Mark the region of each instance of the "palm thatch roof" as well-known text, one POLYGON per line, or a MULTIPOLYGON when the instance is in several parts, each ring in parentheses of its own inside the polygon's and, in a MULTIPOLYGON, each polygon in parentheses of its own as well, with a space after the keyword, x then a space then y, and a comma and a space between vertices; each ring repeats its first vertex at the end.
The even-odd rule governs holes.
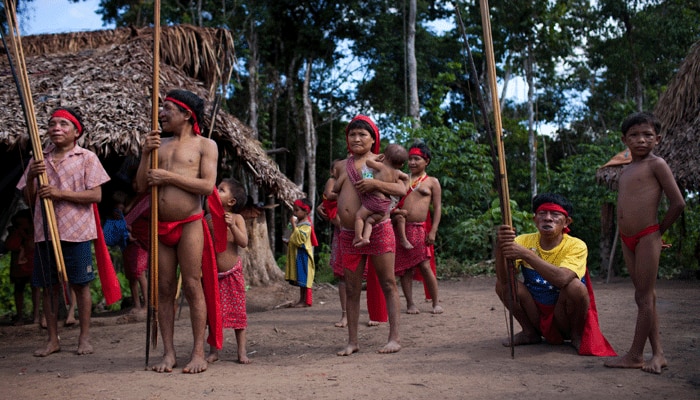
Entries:
MULTIPOLYGON (((40 133, 45 133, 49 114, 56 106, 76 107, 84 116, 86 134, 79 140, 81 145, 94 151, 102 158, 113 156, 139 156, 140 139, 151 127, 151 99, 153 68, 153 33, 151 28, 120 28, 112 30, 31 36, 23 37, 22 41, 40 133)), ((233 40, 230 32, 223 29, 203 28, 181 25, 163 28, 161 33, 160 98, 170 89, 181 88, 193 91, 212 105, 219 82, 227 80, 235 60, 233 40)), ((230 114, 217 112, 212 137, 220 147, 220 160, 238 164, 256 184, 288 205, 303 194, 301 190, 281 173, 277 164, 269 158, 259 142, 251 138, 252 130, 230 114)), ((29 141, 20 103, 7 58, 0 59, 0 119, 4 122, 0 126, 0 149, 26 148, 29 141)), ((204 125, 211 126, 211 114, 207 109, 204 125)))
MULTIPOLYGON (((690 47, 688 54, 666 90, 660 97, 653 113, 660 119, 662 127, 661 132, 662 140, 654 152, 659 156, 665 159, 669 165, 680 187, 687 190, 696 191, 700 189, 700 160, 698 156, 700 152, 700 40, 690 47)), ((607 185, 612 189, 616 188, 617 180, 621 166, 602 166, 596 173, 597 183, 607 185)))

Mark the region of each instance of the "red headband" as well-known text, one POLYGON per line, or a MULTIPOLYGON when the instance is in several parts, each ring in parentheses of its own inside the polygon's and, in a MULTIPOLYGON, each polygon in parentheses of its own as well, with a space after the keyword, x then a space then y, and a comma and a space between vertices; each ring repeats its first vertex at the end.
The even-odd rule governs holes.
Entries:
POLYGON ((51 115, 51 119, 57 117, 66 119, 73 123, 76 128, 78 132, 78 136, 79 138, 82 133, 83 129, 77 118, 72 114, 66 110, 62 109, 61 109, 54 111, 55 112, 51 115))
POLYGON ((190 111, 193 121, 193 130, 195 134, 200 135, 201 135, 201 131, 198 123, 196 115, 192 109, 189 106, 182 102, 171 97, 166 97, 164 101, 169 101, 183 108, 187 111, 190 111))
MULTIPOLYGON (((558 204, 554 203, 543 203, 536 209, 535 213, 542 211, 558 212, 562 214, 567 217, 569 217, 568 213, 563 207, 558 204)), ((563 228, 563 233, 569 233, 570 229, 567 227, 563 228)))
POLYGON ((310 213, 311 209, 308 205, 302 202, 302 201, 298 199, 296 200, 295 200, 293 204, 298 207, 305 211, 305 212, 310 213))
MULTIPOLYGON (((347 137, 349 133, 349 128, 352 123, 358 120, 368 123, 373 130, 375 135, 375 142, 371 151, 375 154, 379 154, 380 146, 380 136, 378 127, 375 124, 369 117, 361 114, 359 114, 351 120, 351 121, 346 127, 346 143, 347 141, 347 137)), ((352 152, 350 150, 348 144, 348 152, 352 152)))
POLYGON ((414 147, 409 150, 409 156, 413 155, 418 156, 428 161, 430 160, 430 157, 426 156, 428 155, 426 154, 417 147, 414 147))

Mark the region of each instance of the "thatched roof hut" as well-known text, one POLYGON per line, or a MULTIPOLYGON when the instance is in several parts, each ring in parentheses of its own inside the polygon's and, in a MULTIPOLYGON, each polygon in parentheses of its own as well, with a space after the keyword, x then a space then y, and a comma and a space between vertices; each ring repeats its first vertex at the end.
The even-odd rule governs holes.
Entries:
MULTIPOLYGON (((669 165, 680 187, 687 190, 696 191, 700 189, 700 160, 698 156, 700 152, 700 40, 691 47, 688 54, 666 90, 661 96, 654 110, 654 114, 660 119, 662 126, 661 134, 662 138, 660 145, 655 149, 655 154, 665 159, 669 165)), ((616 188, 618 176, 621 166, 610 166, 606 164, 597 171, 596 176, 598 183, 607 185, 612 189, 616 188)))
MULTIPOLYGON (((76 107, 84 115, 86 132, 79 143, 97 153, 103 161, 114 157, 139 156, 140 138, 150 129, 153 56, 152 28, 121 28, 113 30, 30 36, 23 37, 22 41, 40 133, 45 133, 49 112, 58 105, 76 107)), ((212 105, 218 83, 229 78, 227 72, 235 62, 233 41, 230 31, 181 25, 162 28, 161 36, 160 98, 170 89, 182 88, 195 92, 212 105)), ((265 192, 288 204, 302 195, 300 189, 280 172, 277 164, 268 157, 258 141, 251 139, 251 129, 230 114, 217 112, 212 137, 220 147, 220 160, 241 170, 265 192)), ((3 72, 0 81, 0 119, 4 122, 0 126, 0 151, 14 154, 13 149, 30 147, 20 102, 6 57, 1 57, 0 68, 3 72)), ((212 125, 208 114, 203 125, 212 125)), ((3 165, 4 172, 12 169, 11 165, 3 165)), ((12 155, 13 164, 19 163, 12 155)), ((5 193, 5 183, 0 189, 5 193)))

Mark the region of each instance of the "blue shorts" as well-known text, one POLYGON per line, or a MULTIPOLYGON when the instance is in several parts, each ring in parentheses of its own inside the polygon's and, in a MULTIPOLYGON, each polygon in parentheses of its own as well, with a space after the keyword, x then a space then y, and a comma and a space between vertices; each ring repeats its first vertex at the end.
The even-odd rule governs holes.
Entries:
MULTIPOLYGON (((79 242, 70 242, 60 241, 68 280, 70 284, 85 285, 95 279, 93 264, 92 260, 91 241, 79 242)), ((34 268, 32 278, 32 285, 36 287, 47 287, 59 283, 53 248, 50 242, 39 242, 35 246, 34 268)))

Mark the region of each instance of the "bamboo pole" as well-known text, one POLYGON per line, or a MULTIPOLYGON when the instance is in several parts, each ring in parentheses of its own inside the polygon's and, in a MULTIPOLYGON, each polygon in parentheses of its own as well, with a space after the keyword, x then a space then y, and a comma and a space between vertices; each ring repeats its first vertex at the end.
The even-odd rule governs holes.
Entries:
MULTIPOLYGON (((505 157, 502 139, 502 127, 500 105, 498 98, 498 94, 496 78, 495 60, 491 30, 489 7, 488 0, 480 0, 481 15, 488 77, 493 109, 496 144, 498 155, 498 161, 499 168, 498 172, 500 182, 499 193, 503 224, 512 227, 512 216, 510 206, 510 201, 505 157)), ((515 268, 512 260, 507 260, 507 282, 510 289, 508 299, 510 345, 511 357, 514 358, 514 319, 512 310, 516 299, 515 280, 515 268)))
MULTIPOLYGON (((153 343, 154 348, 157 344, 158 326, 158 186, 151 186, 151 215, 150 238, 149 307, 147 316, 146 359, 146 368, 148 368, 149 351, 150 349, 149 344, 153 343)), ((153 48, 153 65, 151 129, 158 130, 159 126, 158 120, 159 104, 159 75, 160 53, 160 0, 154 0, 154 9, 153 48)), ((150 155, 151 159, 151 169, 158 169, 158 149, 153 149, 150 155)))
MULTIPOLYGON (((20 96, 24 110, 28 130, 31 140, 34 159, 38 161, 43 161, 43 149, 38 129, 26 64, 21 41, 20 31, 16 15, 16 5, 13 0, 4 0, 4 5, 10 41, 17 65, 16 69, 19 76, 20 96)), ((52 198, 41 198, 49 236, 51 240, 60 282, 68 282, 60 239, 52 198)), ((48 175, 44 172, 38 176, 40 186, 49 185, 48 175)))

